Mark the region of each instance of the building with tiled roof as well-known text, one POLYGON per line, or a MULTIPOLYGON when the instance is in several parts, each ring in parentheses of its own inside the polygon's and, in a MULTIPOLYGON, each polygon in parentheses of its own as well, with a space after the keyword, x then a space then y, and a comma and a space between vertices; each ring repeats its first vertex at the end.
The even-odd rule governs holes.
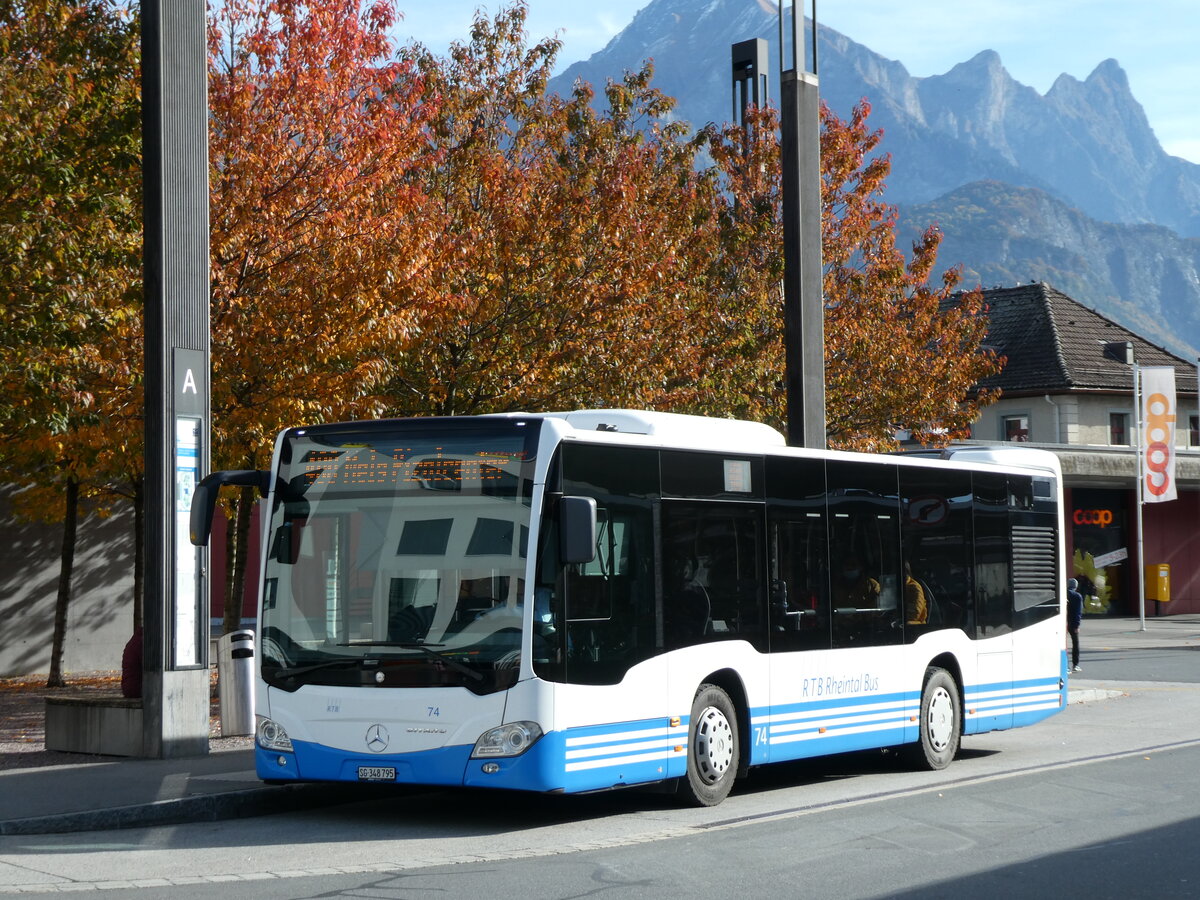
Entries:
POLYGON ((1131 388, 1131 371, 1127 364, 1105 355, 1104 345, 1116 342, 1132 342, 1137 364, 1144 366, 1174 366, 1177 370, 1177 390, 1196 395, 1196 370, 1193 362, 1180 358, 1044 283, 1036 283, 1009 288, 998 288, 984 291, 989 317, 988 345, 1009 358, 1002 372, 982 385, 1002 388, 1006 395, 1040 394, 1048 390, 1079 392, 1128 392, 1131 388))
MULTIPOLYGON (((1138 614, 1136 557, 1137 463, 1132 369, 1118 349, 1129 343, 1137 367, 1173 367, 1176 387, 1176 478, 1179 500, 1143 505, 1145 565, 1170 565, 1170 602, 1145 605, 1149 613, 1200 612, 1200 413, 1197 409, 1197 361, 1178 357, 1046 284, 1036 283, 984 291, 990 321, 986 345, 1008 359, 1002 371, 980 385, 1001 390, 1001 399, 984 410, 972 429, 974 442, 1027 442, 1056 452, 1063 468, 1072 567, 1081 580, 1100 582, 1089 601, 1089 613, 1138 614)), ((1159 592, 1155 581, 1148 586, 1147 598, 1159 592)))

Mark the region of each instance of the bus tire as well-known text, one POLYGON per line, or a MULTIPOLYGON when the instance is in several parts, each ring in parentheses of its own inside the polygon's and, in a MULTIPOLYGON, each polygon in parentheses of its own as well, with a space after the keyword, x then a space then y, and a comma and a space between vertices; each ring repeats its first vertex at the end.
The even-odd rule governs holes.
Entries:
POLYGON ((686 781, 682 784, 684 799, 692 806, 714 806, 722 802, 729 793, 736 776, 740 760, 740 745, 734 704, 724 690, 712 684, 701 684, 693 702, 690 717, 686 781))
POLYGON ((926 670, 921 698, 919 738, 915 745, 909 745, 910 759, 917 768, 932 770, 946 769, 956 755, 960 744, 962 715, 960 697, 957 686, 952 675, 943 668, 931 667, 926 670))

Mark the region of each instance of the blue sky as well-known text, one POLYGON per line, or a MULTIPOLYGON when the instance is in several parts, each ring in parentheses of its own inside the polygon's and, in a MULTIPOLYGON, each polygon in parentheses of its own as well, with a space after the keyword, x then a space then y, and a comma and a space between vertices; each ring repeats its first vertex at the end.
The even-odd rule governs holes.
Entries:
MULTIPOLYGON (((1044 93, 1062 72, 1083 80, 1103 59, 1117 58, 1161 143, 1169 153, 1200 163, 1200 0, 908 0, 820 0, 817 19, 887 57, 898 60, 915 76, 938 74, 986 49, 997 50, 1012 77, 1044 93)), ((559 61, 563 67, 604 47, 650 0, 529 0, 529 30, 534 39, 559 31, 565 44, 559 61)), ((399 38, 413 37, 438 53, 452 41, 466 39, 476 7, 495 12, 500 0, 397 0, 405 17, 396 31, 399 38)), ((758 3, 777 9, 777 0, 744 0, 747 4, 758 3)))

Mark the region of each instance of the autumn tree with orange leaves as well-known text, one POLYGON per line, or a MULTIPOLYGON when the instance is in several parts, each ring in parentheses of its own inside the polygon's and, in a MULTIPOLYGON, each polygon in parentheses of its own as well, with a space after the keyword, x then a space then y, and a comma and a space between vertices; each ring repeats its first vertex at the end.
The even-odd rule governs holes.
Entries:
MULTIPOLYGON (((650 65, 602 88, 602 102, 582 83, 566 98, 545 93, 559 42, 528 43, 523 2, 475 19, 470 38, 441 59, 416 46, 394 50, 386 36, 397 18, 393 0, 222 0, 209 8, 213 462, 220 468, 265 468, 276 431, 316 420, 592 406, 634 406, 754 418, 779 425, 784 421, 778 123, 770 110, 756 112, 752 131, 710 127, 693 136, 671 118, 673 101, 653 87, 650 65)), ((77 488, 136 454, 138 320, 128 293, 138 282, 128 263, 130 222, 136 223, 134 88, 100 95, 81 68, 99 58, 67 48, 36 79, 75 155, 63 163, 28 125, 21 70, 0 90, 12 128, 0 140, 21 140, 41 182, 14 168, 6 182, 15 197, 48 197, 51 204, 9 203, 18 216, 0 236, 0 251, 33 266, 0 315, 27 351, 0 364, 6 422, 37 422, 29 448, 77 488), (100 163, 120 175, 119 186, 88 175, 100 163)), ((970 393, 1000 362, 979 346, 986 326, 979 294, 956 295, 957 270, 929 285, 941 235, 930 228, 906 256, 895 246, 895 211, 881 199, 889 164, 862 104, 847 123, 823 110, 822 163, 827 409, 831 446, 887 449, 899 427, 935 444, 960 435, 991 395, 970 393)), ((231 505, 226 629, 237 625, 252 497, 246 490, 231 505)), ((39 1, 0 9, 47 11, 49 23, 65 5, 39 1)), ((114 0, 79 0, 71 8, 112 9, 114 0)), ((2 450, 11 465, 17 441, 2 450)), ((121 50, 117 69, 134 58, 121 50)))
MULTIPOLYGON (((692 139, 669 115, 674 102, 652 87, 650 66, 606 86, 601 110, 587 84, 563 99, 545 92, 559 46, 553 38, 529 47, 522 2, 475 20, 469 42, 454 45, 445 59, 412 47, 393 60, 383 32, 394 16, 391 3, 343 0, 316 8, 297 0, 242 0, 222 6, 210 31, 213 185, 214 458, 230 468, 261 467, 273 433, 287 425, 352 416, 454 414, 588 406, 636 406, 742 416, 782 424, 784 414, 780 281, 782 274, 777 123, 770 111, 760 112, 752 134, 709 128, 692 139), (713 165, 696 165, 705 150, 713 165)), ((879 199, 889 162, 870 158, 880 136, 867 130, 865 103, 848 124, 822 113, 828 438, 835 447, 883 448, 902 426, 935 443, 962 434, 981 401, 968 390, 997 363, 978 347, 985 326, 976 294, 945 310, 958 274, 928 286, 940 235, 929 230, 908 259, 894 247, 895 212, 879 199)), ((234 534, 246 535, 249 497, 241 497, 234 534)), ((231 544, 230 559, 244 559, 244 547, 231 544)))
MULTIPOLYGON (((211 187, 212 458, 217 468, 266 468, 274 435, 282 428, 307 422, 377 415, 383 410, 376 390, 410 327, 405 307, 381 300, 394 283, 417 284, 429 270, 411 170, 425 159, 421 128, 435 99, 420 97, 421 81, 410 63, 396 59, 387 31, 396 19, 392 3, 363 0, 226 0, 211 6, 208 32, 211 187)), ((252 497, 250 488, 237 498, 228 544, 226 631, 238 624, 252 497)))
MULTIPOLYGON (((863 100, 846 123, 821 105, 822 235, 827 441, 834 448, 882 451, 896 447, 896 430, 907 429, 921 443, 940 444, 966 436, 981 407, 995 400, 993 392, 973 390, 978 381, 999 371, 1003 361, 981 345, 988 327, 981 292, 958 293, 959 269, 947 269, 938 285, 929 284, 942 234, 934 227, 926 228, 907 259, 895 244, 896 210, 881 199, 891 160, 874 155, 883 133, 868 129, 869 104, 863 100)), ((714 392, 701 408, 718 413, 729 411, 781 425, 785 422, 782 329, 782 239, 779 150, 776 112, 768 109, 752 112, 747 131, 733 126, 705 129, 712 156, 727 189, 720 199, 721 253, 712 267, 718 295, 737 312, 728 322, 715 312, 711 320, 720 327, 708 337, 714 392)))
MULTIPOLYGON (((48 684, 63 685, 62 660, 73 582, 77 522, 86 511, 105 512, 118 494, 136 495, 141 475, 141 374, 134 348, 140 343, 140 150, 137 27, 129 12, 111 0, 0 2, 0 196, 0 431, 0 479, 16 488, 14 508, 28 517, 63 524, 48 684)), ((140 586, 135 576, 135 605, 140 586)))
POLYGON ((469 42, 453 45, 445 59, 424 52, 418 57, 428 102, 436 107, 429 122, 427 163, 418 172, 425 222, 438 237, 427 280, 395 284, 394 305, 415 312, 413 340, 396 362, 388 388, 392 412, 405 415, 456 414, 601 405, 665 405, 673 399, 665 384, 694 366, 692 355, 678 352, 705 287, 694 276, 700 261, 694 239, 697 215, 711 219, 691 143, 680 125, 666 123, 673 102, 652 87, 649 67, 606 86, 601 110, 594 109, 592 88, 582 84, 566 99, 545 93, 560 42, 550 39, 527 47, 524 5, 516 4, 491 18, 477 13, 469 42))

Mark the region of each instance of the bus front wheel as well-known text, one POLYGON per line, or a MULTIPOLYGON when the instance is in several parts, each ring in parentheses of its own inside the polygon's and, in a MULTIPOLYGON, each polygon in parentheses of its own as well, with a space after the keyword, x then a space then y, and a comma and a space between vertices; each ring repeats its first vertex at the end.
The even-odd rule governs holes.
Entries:
POLYGON ((910 747, 910 755, 914 764, 920 768, 932 770, 940 770, 946 768, 954 758, 959 748, 961 733, 961 704, 957 686, 952 675, 944 669, 932 667, 926 670, 920 710, 920 733, 918 742, 910 747))
POLYGON ((740 759, 740 746, 735 708, 727 693, 718 686, 703 683, 698 690, 692 705, 689 732, 686 789, 686 799, 696 806, 715 806, 725 799, 733 785, 740 759))

